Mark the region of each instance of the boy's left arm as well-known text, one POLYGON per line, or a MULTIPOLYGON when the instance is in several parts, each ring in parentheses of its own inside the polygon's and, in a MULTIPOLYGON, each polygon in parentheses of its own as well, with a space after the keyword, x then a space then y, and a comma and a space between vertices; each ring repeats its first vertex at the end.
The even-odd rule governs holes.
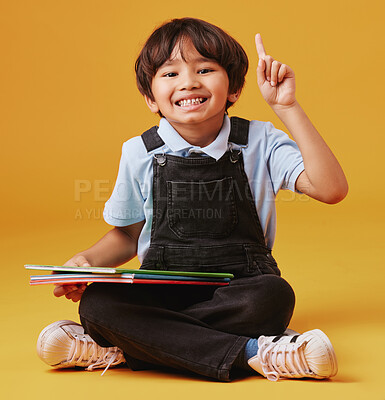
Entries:
POLYGON ((340 164, 297 101, 295 95, 295 76, 293 70, 288 66, 279 62, 266 54, 260 34, 256 38, 256 45, 259 58, 257 73, 257 82, 263 97, 284 124, 295 140, 301 152, 303 158, 305 169, 299 176, 296 182, 296 189, 317 200, 330 204, 339 203, 348 193, 348 184, 340 164))

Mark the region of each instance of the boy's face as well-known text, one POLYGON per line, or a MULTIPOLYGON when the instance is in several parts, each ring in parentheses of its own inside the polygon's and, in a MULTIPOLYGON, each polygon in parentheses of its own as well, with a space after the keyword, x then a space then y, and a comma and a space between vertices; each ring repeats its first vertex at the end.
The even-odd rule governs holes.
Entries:
POLYGON ((197 129, 211 129, 211 127, 221 127, 226 107, 227 99, 233 103, 237 100, 238 94, 228 94, 229 82, 226 70, 214 61, 210 59, 205 59, 195 48, 191 41, 186 40, 183 44, 183 53, 185 61, 182 57, 178 48, 174 49, 173 54, 158 70, 152 81, 152 90, 154 101, 145 96, 146 101, 151 111, 155 113, 160 111, 175 129, 179 131, 187 126, 197 129))

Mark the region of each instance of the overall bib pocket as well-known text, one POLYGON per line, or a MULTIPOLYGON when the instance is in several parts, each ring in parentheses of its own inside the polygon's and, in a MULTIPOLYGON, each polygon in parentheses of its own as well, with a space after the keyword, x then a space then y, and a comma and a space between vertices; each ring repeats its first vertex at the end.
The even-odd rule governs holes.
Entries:
POLYGON ((193 182, 173 181, 167 181, 167 215, 169 228, 180 238, 192 237, 205 238, 221 238, 229 236, 238 222, 237 210, 234 198, 233 187, 233 178, 228 177, 218 180, 193 182))

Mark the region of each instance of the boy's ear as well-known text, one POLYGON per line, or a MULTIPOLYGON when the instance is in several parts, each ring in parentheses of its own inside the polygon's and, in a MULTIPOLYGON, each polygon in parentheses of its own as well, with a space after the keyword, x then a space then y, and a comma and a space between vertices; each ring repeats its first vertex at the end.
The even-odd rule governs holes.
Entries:
POLYGON ((236 92, 237 93, 230 94, 228 95, 227 100, 232 103, 234 103, 238 100, 240 93, 236 92))
POLYGON ((151 100, 148 96, 144 95, 144 97, 145 101, 151 112, 156 113, 158 113, 160 111, 158 106, 155 100, 151 100))

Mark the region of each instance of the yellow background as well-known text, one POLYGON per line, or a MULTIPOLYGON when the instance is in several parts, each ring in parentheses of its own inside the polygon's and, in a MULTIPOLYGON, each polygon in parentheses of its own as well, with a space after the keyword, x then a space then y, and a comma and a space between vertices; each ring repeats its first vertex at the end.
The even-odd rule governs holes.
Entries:
POLYGON ((2 0, 0 4, 1 200, 1 253, 2 263, 1 296, 1 355, 0 372, 2 391, 7 399, 39 398, 44 399, 92 398, 97 399, 118 397, 171 399, 190 398, 317 398, 384 399, 383 371, 384 349, 384 264, 383 260, 384 136, 384 4, 382 0, 353 1, 325 0, 317 3, 307 0, 256 2, 241 0, 184 1, 18 0, 2 0), (339 360, 340 372, 332 381, 282 381, 274 384, 257 376, 227 384, 206 381, 196 377, 156 372, 133 372, 127 369, 110 370, 102 379, 97 372, 53 371, 35 356, 35 343, 40 329, 58 319, 77 319, 77 305, 51 296, 52 287, 28 287, 29 273, 22 268, 25 263, 61 264, 74 254, 95 242, 108 228, 101 218, 101 211, 116 177, 122 142, 157 123, 157 118, 148 111, 135 85, 133 65, 140 48, 155 26, 170 18, 184 16, 199 17, 221 26, 243 45, 251 60, 245 89, 239 102, 229 113, 251 119, 270 120, 279 128, 284 128, 260 96, 255 80, 256 58, 253 34, 261 32, 267 52, 294 69, 297 79, 297 98, 340 160, 349 180, 350 193, 342 204, 329 206, 286 192, 278 198, 278 232, 274 252, 284 276, 293 286, 297 295, 297 305, 291 327, 299 331, 317 328, 324 330, 333 341, 339 360))

